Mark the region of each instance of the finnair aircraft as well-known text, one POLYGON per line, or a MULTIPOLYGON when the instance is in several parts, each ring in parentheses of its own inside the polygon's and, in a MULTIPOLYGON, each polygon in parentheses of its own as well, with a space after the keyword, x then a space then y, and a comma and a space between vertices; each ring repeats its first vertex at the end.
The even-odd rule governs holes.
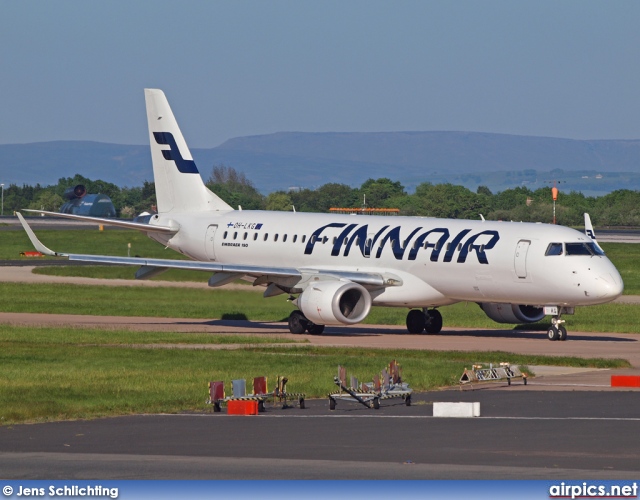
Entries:
POLYGON ((476 302, 489 317, 498 323, 531 323, 552 315, 548 339, 565 340, 567 336, 563 315, 573 314, 575 307, 606 303, 622 295, 622 277, 597 244, 587 235, 566 227, 544 224, 459 220, 416 217, 392 217, 236 210, 206 188, 162 90, 146 89, 145 94, 158 212, 143 222, 129 222, 39 211, 39 213, 131 228, 146 232, 150 238, 189 257, 192 261, 56 253, 42 245, 21 216, 19 216, 35 247, 45 254, 66 256, 72 261, 137 265, 136 279, 147 279, 171 268, 192 269, 213 273, 208 284, 215 288, 239 278, 250 279, 255 286, 265 286, 264 297, 289 294, 296 308, 289 317, 290 332, 320 334, 326 325, 351 325, 364 321, 373 305, 409 308, 406 323, 409 333, 439 333, 443 319, 437 308, 463 301, 476 302))

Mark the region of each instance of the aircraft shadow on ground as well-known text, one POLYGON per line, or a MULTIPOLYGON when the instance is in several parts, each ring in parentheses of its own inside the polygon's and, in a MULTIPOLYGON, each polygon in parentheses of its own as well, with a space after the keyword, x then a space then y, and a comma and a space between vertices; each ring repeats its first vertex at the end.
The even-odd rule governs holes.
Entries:
MULTIPOLYGON (((502 330, 466 330, 464 331, 448 331, 437 334, 437 336, 462 337, 504 338, 521 339, 539 339, 543 340, 547 338, 546 332, 532 331, 502 330)), ((567 341, 571 341, 608 342, 637 342, 636 338, 622 337, 592 336, 569 333, 567 341)))
MULTIPOLYGON (((334 337, 396 335, 428 339, 434 337, 464 337, 487 338, 527 339, 546 340, 546 331, 496 330, 487 329, 477 330, 447 330, 437 334, 409 334, 402 326, 378 327, 372 329, 365 326, 355 327, 326 327, 322 337, 334 337)), ((270 330, 281 330, 287 326, 282 323, 264 322, 258 322, 246 320, 226 319, 210 320, 197 323, 189 322, 176 322, 181 325, 194 324, 231 327, 250 328, 263 331, 268 334, 270 330)), ((580 335, 569 333, 568 341, 609 342, 637 342, 637 339, 624 336, 616 337, 580 335)), ((258 335, 261 331, 249 332, 258 335)))

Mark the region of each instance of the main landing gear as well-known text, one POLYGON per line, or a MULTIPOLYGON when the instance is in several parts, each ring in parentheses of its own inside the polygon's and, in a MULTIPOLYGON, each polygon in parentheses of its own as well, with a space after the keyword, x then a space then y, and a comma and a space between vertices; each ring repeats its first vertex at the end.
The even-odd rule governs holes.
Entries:
POLYGON ((560 314, 556 315, 558 316, 553 316, 551 319, 552 324, 547 331, 547 335, 549 340, 554 341, 559 340, 564 342, 567 338, 567 331, 563 324, 566 320, 562 320, 560 314))
POLYGON ((309 334, 316 335, 320 335, 324 332, 325 325, 317 325, 308 320, 300 310, 293 310, 288 319, 288 324, 290 332, 294 334, 303 334, 306 330, 309 334))
POLYGON ((414 334, 421 334, 423 331, 429 334, 435 334, 441 331, 443 324, 442 316, 438 310, 434 309, 428 310, 426 308, 422 310, 410 310, 407 316, 406 323, 408 332, 414 334))

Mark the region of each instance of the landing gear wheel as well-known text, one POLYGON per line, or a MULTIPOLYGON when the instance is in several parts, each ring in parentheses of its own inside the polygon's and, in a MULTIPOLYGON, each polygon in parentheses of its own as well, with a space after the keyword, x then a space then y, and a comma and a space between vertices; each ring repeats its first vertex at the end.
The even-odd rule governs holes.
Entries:
POLYGON ((378 408, 379 410, 380 406, 379 397, 378 399, 377 397, 373 399, 373 408, 377 410, 378 408))
POLYGON ((330 398, 329 405, 329 409, 331 410, 335 410, 336 406, 336 401, 334 399, 330 398))
POLYGON ((324 332, 325 325, 317 325, 313 323, 309 322, 307 328, 308 333, 312 335, 320 335, 324 332))
POLYGON ((553 326, 550 326, 547 332, 547 335, 549 340, 554 341, 558 340, 560 337, 559 331, 557 327, 553 326))
POLYGON ((291 312, 288 320, 288 324, 290 332, 294 334, 300 334, 304 333, 306 329, 309 322, 300 310, 295 310, 291 312))
POLYGON ((567 338, 567 332, 566 328, 562 325, 558 327, 559 339, 561 341, 565 341, 567 338))
POLYGON ((426 312, 426 320, 425 329, 428 334, 437 334, 442 330, 443 322, 442 315, 437 309, 433 309, 426 312))
POLYGON ((405 402, 406 406, 411 406, 411 397, 410 395, 405 398, 405 402))
POLYGON ((427 320, 424 313, 420 310, 415 309, 410 311, 407 315, 406 322, 407 329, 409 333, 414 334, 419 334, 424 331, 427 320))
POLYGON ((299 401, 299 408, 301 409, 305 409, 305 402, 304 398, 300 398, 299 401))

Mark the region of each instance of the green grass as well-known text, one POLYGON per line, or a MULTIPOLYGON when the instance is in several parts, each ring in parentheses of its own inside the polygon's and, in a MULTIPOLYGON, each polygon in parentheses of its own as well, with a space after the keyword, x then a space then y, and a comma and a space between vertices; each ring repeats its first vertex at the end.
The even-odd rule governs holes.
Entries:
POLYGON ((609 258, 619 271, 624 283, 624 295, 640 295, 640 244, 634 243, 600 243, 609 258))
POLYGON ((270 299, 263 299, 261 295, 248 291, 179 288, 113 287, 59 284, 42 284, 0 283, 0 310, 7 312, 17 312, 106 315, 197 318, 210 319, 249 319, 267 321, 278 321, 288 317, 294 307, 286 301, 286 294, 270 299))
MULTIPOLYGON (((80 314, 218 319, 246 319, 256 321, 284 321, 294 308, 283 295, 268 299, 253 291, 176 288, 108 287, 59 284, 40 284, 0 283, 0 311, 6 312, 80 314)), ((640 333, 640 305, 614 303, 596 306, 577 308, 575 316, 566 316, 569 331, 603 331, 621 333, 640 333)), ((489 319, 475 303, 461 303, 441 308, 445 326, 458 327, 500 329, 512 329, 513 325, 498 324, 489 319)), ((370 324, 405 325, 407 309, 401 308, 374 307, 364 323, 370 324)), ((525 325, 525 329, 545 329, 549 320, 531 325, 525 325)))
MULTIPOLYGON (((464 368, 478 362, 484 363, 506 361, 521 365, 553 365, 607 367, 627 367, 628 363, 622 360, 611 360, 517 355, 499 352, 442 352, 308 347, 266 348, 250 347, 232 350, 132 348, 128 344, 139 344, 142 336, 147 344, 175 343, 173 334, 101 331, 97 329, 82 331, 63 329, 37 329, 0 325, 0 363, 2 367, 0 382, 0 422, 6 425, 11 423, 84 418, 128 414, 204 410, 207 393, 207 382, 211 380, 225 380, 228 388, 231 379, 267 375, 271 388, 278 374, 289 377, 289 391, 305 392, 308 397, 324 397, 336 388, 331 381, 340 363, 361 380, 369 380, 393 359, 397 359, 403 367, 403 375, 414 390, 426 390, 456 384, 464 368)), ((189 342, 190 334, 174 334, 189 342)), ((194 335, 194 342, 201 343, 200 335, 194 335)), ((256 337, 248 336, 253 344, 256 337)))
MULTIPOLYGON (((103 255, 128 256, 128 243, 131 243, 130 256, 178 259, 186 259, 182 255, 159 244, 138 231, 132 230, 109 229, 101 232, 97 229, 54 230, 50 229, 34 231, 43 244, 52 250, 65 253, 98 254, 103 255)), ((0 231, 0 260, 33 259, 20 257, 20 252, 33 250, 33 246, 24 230, 0 231)), ((43 259, 52 259, 50 256, 43 259)))
POLYGON ((147 332, 116 329, 41 327, 14 326, 0 324, 0 342, 26 344, 45 344, 89 346, 104 345, 112 346, 143 345, 161 345, 165 344, 178 345, 219 345, 276 344, 307 343, 307 340, 293 340, 277 336, 236 335, 197 333, 147 332))

